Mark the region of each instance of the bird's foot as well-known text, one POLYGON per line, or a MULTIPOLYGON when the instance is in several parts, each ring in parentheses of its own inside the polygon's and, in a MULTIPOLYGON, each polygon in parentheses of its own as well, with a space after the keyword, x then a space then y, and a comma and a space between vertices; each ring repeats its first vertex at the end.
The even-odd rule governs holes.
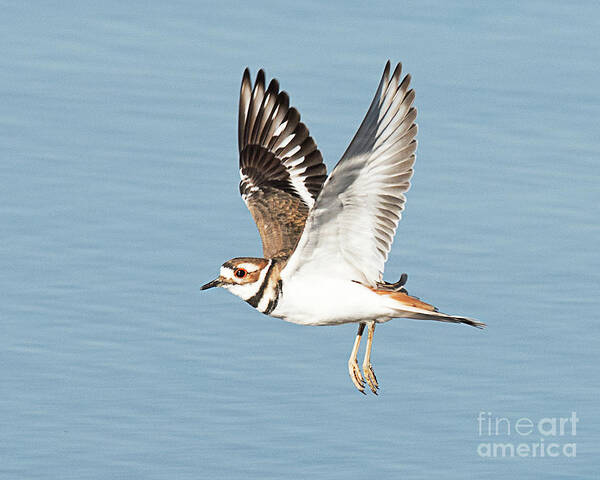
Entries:
POLYGON ((408 293, 404 287, 407 281, 408 277, 407 273, 403 273, 398 281, 394 283, 387 282, 383 281, 377 283, 377 288, 380 290, 408 293))
POLYGON ((363 377, 361 374, 358 363, 356 359, 352 359, 348 361, 349 374, 351 379, 353 383, 356 387, 361 393, 365 394, 365 385, 363 377))
POLYGON ((373 393, 377 395, 379 386, 371 364, 370 363, 363 363, 363 373, 366 381, 370 388, 373 393))

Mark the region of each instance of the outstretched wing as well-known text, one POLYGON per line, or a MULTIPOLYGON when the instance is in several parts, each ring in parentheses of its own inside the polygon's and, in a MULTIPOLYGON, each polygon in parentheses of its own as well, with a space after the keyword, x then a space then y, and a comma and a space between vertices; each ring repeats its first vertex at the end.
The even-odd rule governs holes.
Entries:
POLYGON ((253 88, 248 68, 243 75, 240 94, 238 138, 240 158, 240 192, 255 221, 262 240, 264 257, 271 258, 281 255, 289 255, 294 250, 303 231, 308 212, 313 205, 326 177, 326 168, 322 160, 322 156, 305 125, 300 120, 300 115, 296 109, 289 106, 289 98, 286 92, 280 92, 277 80, 273 79, 265 90, 265 73, 260 69, 253 88))
POLYGON ((405 202, 405 193, 409 188, 415 159, 417 126, 414 122, 417 114, 412 104, 415 96, 413 90, 409 90, 410 74, 401 79, 401 63, 389 78, 390 66, 389 60, 373 101, 360 127, 345 153, 325 183, 314 207, 310 212, 304 232, 282 275, 303 274, 310 276, 324 274, 335 277, 359 281, 373 287, 381 281, 384 267, 405 202))

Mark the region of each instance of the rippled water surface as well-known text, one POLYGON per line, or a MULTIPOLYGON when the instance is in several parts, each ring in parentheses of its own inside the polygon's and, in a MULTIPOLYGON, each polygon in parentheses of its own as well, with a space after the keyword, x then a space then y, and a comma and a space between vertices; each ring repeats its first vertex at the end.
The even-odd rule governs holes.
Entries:
POLYGON ((598 301, 600 261, 599 8, 595 2, 574 5, 531 2, 489 7, 432 2, 352 4, 337 2, 255 2, 251 6, 190 2, 78 2, 2 3, 0 38, 0 339, 0 478, 142 478, 146 479, 245 478, 595 478, 600 467, 600 398, 598 301), (420 131, 416 174, 387 268, 389 281, 408 271, 410 291, 446 311, 470 315, 489 323, 486 332, 464 326, 397 320, 377 328, 372 359, 382 388, 380 397, 358 395, 348 379, 346 364, 356 327, 301 327, 263 316, 224 291, 199 292, 198 286, 214 277, 221 262, 236 255, 260 255, 260 240, 237 190, 237 96, 243 67, 264 68, 290 93, 331 169, 362 119, 387 59, 403 62, 416 88, 420 131), (498 440, 477 428, 481 418, 531 419, 578 416, 577 434, 500 435, 503 443, 576 443, 576 457, 483 458, 479 445, 498 440))

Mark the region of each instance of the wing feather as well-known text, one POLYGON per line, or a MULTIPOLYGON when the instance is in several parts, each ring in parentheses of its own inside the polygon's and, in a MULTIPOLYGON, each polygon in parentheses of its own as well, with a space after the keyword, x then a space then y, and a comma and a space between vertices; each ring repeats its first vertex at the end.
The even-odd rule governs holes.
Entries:
POLYGON ((359 281, 372 286, 381 281, 384 268, 405 203, 405 192, 409 189, 415 159, 417 126, 414 122, 418 113, 412 105, 415 98, 414 90, 409 90, 410 74, 401 79, 402 67, 399 63, 390 77, 390 62, 388 62, 369 110, 349 146, 325 183, 309 216, 302 236, 282 275, 323 275, 323 264, 328 266, 328 275, 359 281))
POLYGON ((259 70, 253 87, 248 68, 243 75, 240 95, 238 133, 238 144, 240 155, 240 192, 257 225, 263 244, 263 253, 266 258, 290 254, 295 248, 304 228, 307 215, 321 189, 326 177, 326 170, 320 153, 306 126, 300 120, 300 115, 296 109, 289 106, 289 97, 285 91, 279 91, 279 83, 274 78, 265 89, 265 73, 259 70))

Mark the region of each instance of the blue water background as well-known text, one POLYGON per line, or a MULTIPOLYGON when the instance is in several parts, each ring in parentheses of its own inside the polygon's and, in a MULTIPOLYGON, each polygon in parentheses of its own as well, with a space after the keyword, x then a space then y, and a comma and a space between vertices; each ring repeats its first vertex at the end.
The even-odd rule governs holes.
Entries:
MULTIPOLYGON (((597 2, 499 2, 487 5, 467 2, 334 2, 116 2, 1 2, 0 21, 0 479, 359 478, 596 478, 600 465, 600 376, 599 372, 600 202, 600 8, 597 2), (382 388, 380 397, 358 395, 348 378, 346 364, 356 326, 302 327, 265 317, 223 291, 199 292, 198 287, 215 276, 222 261, 237 255, 260 255, 260 241, 237 189, 237 97, 243 68, 264 68, 287 90, 332 169, 363 117, 387 59, 401 62, 413 76, 420 131, 415 178, 386 271, 388 281, 409 272, 409 291, 451 313, 470 315, 489 323, 486 332, 458 325, 396 320, 377 328, 372 360, 382 388), (481 411, 512 419, 568 416, 575 410, 580 419, 576 437, 556 440, 577 442, 577 458, 480 458, 477 416, 481 411)), ((515 434, 503 441, 523 442, 515 434)))

